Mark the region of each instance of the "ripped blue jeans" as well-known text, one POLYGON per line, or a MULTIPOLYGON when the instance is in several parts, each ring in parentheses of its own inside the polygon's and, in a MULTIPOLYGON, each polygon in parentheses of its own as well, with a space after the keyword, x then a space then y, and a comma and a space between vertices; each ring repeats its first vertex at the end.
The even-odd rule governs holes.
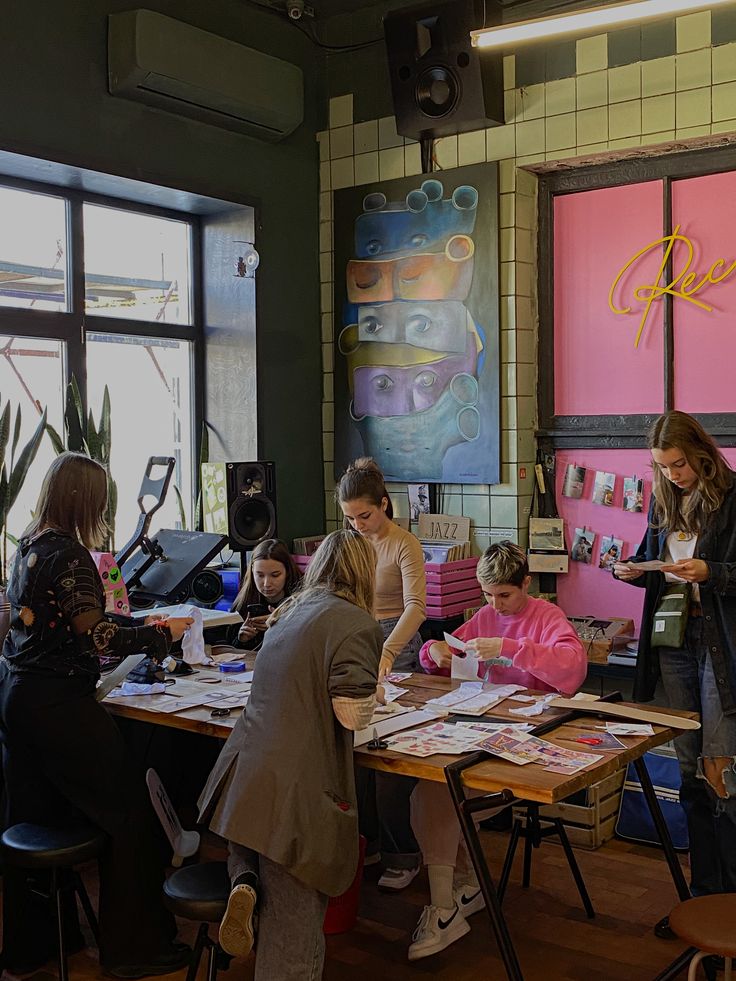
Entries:
POLYGON ((701 717, 701 729, 683 733, 674 740, 682 777, 680 799, 687 816, 690 843, 691 891, 694 896, 736 891, 736 729, 736 715, 724 716, 710 658, 703 637, 703 617, 690 618, 687 626, 684 645, 680 648, 660 648, 660 666, 664 689, 670 707, 698 712, 701 717), (727 796, 720 796, 706 778, 702 759, 732 758, 723 771, 723 782, 727 796))

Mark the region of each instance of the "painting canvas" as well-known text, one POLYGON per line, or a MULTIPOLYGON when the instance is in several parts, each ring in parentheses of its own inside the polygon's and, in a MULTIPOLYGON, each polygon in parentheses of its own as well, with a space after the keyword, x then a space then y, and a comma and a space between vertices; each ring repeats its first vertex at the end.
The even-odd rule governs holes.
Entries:
POLYGON ((496 483, 500 480, 498 233, 498 165, 490 163, 336 191, 334 195, 335 325, 335 470, 338 477, 350 461, 365 454, 375 458, 388 480, 413 482, 496 483))

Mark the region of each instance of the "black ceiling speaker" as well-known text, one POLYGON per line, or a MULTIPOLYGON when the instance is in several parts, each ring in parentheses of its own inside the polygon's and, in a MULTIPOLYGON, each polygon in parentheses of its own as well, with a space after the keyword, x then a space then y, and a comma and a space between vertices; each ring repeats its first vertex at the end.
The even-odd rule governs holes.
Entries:
POLYGON ((501 6, 498 0, 452 0, 448 2, 401 10, 387 14, 383 21, 398 134, 418 140, 427 140, 504 123, 504 99, 502 57, 499 53, 480 52, 471 45, 470 30, 501 24, 501 6))
POLYGON ((235 550, 250 550, 263 540, 274 538, 276 534, 276 502, 275 465, 271 462, 227 462, 226 473, 228 508, 228 535, 231 548, 235 550))

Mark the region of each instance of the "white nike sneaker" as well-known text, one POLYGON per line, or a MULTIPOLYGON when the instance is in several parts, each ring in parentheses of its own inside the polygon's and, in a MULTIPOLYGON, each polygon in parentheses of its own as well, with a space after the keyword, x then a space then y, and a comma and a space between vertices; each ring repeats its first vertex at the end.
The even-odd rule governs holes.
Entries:
POLYGON ((477 913, 485 908, 485 901, 478 885, 473 885, 465 884, 455 888, 453 892, 453 897, 456 904, 465 918, 477 913))
POLYGON ((444 909, 434 906, 425 906, 413 935, 413 941, 408 950, 408 957, 410 961, 417 960, 438 953, 469 932, 471 928, 456 905, 453 909, 444 909))

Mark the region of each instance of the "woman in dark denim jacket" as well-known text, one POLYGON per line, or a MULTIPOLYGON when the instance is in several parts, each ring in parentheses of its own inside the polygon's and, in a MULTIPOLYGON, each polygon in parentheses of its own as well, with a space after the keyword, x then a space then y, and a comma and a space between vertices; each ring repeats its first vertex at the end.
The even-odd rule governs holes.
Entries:
MULTIPOLYGON (((666 563, 660 570, 641 572, 627 562, 614 565, 615 577, 646 588, 634 697, 650 701, 660 675, 670 706, 700 713, 702 728, 682 734, 674 741, 682 776, 680 798, 687 815, 690 840, 691 890, 694 895, 736 891, 736 477, 710 435, 689 415, 675 410, 657 418, 647 437, 653 460, 653 491, 647 530, 633 563, 660 559, 666 563), (654 613, 667 581, 684 581, 692 584, 692 598, 682 647, 651 647, 654 613)), ((668 924, 662 920, 654 930, 661 936, 667 936, 668 924)))

